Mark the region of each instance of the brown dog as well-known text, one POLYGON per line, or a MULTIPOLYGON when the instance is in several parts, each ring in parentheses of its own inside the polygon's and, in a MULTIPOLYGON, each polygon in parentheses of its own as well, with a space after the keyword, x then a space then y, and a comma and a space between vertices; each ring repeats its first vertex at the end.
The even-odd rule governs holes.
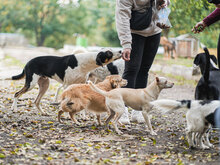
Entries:
MULTIPOLYGON (((58 122, 62 122, 60 118, 63 113, 68 111, 71 118, 74 122, 78 124, 78 121, 74 118, 74 114, 84 109, 95 112, 97 114, 97 118, 100 125, 101 125, 100 114, 100 113, 105 112, 109 113, 107 108, 105 104, 105 97, 99 94, 91 89, 88 84, 72 84, 74 85, 70 85, 67 89, 65 89, 61 96, 61 109, 58 114, 58 122)), ((115 88, 118 88, 126 85, 127 81, 123 79, 122 78, 121 76, 117 75, 111 75, 106 77, 106 79, 102 82, 98 83, 97 86, 101 89, 105 91, 109 91, 115 88)))

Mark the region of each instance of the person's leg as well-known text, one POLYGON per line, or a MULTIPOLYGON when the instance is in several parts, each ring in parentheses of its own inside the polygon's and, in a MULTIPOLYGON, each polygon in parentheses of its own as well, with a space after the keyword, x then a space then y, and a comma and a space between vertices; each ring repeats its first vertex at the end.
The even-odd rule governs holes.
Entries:
POLYGON ((220 67, 220 33, 219 35, 217 49, 217 54, 218 64, 219 69, 220 67))
POLYGON ((135 89, 136 88, 145 88, 147 84, 148 78, 148 71, 149 71, 154 59, 158 49, 160 41, 160 37, 161 35, 160 33, 152 36, 150 36, 145 38, 145 42, 143 55, 141 64, 140 69, 137 76, 136 81, 135 89))
POLYGON ((136 79, 141 63, 141 61, 144 49, 144 43, 145 37, 136 34, 132 34, 132 47, 130 59, 129 61, 125 61, 125 69, 122 77, 128 81, 127 88, 133 88, 135 87, 135 83, 136 79))
MULTIPOLYGON (((215 120, 216 126, 219 130, 220 128, 220 109, 219 107, 215 113, 215 120)), ((218 133, 219 133, 219 140, 220 138, 220 129, 218 133)), ((220 142, 219 144, 219 154, 220 152, 220 142)))

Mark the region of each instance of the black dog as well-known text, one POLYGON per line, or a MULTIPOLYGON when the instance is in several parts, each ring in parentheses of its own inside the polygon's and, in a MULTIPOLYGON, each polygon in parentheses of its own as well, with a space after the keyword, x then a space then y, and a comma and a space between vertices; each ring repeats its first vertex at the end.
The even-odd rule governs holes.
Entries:
POLYGON ((195 91, 195 99, 198 100, 219 100, 220 96, 220 73, 219 69, 214 66, 211 61, 211 66, 210 64, 211 58, 214 59, 213 61, 217 62, 216 58, 213 58, 213 56, 210 56, 207 48, 204 48, 204 49, 206 55, 204 59, 204 55, 201 55, 199 60, 195 59, 195 61, 200 61, 200 64, 199 64, 202 75, 202 76, 197 85, 195 91))
POLYGON ((39 105, 41 99, 47 90, 49 86, 49 78, 55 79, 57 81, 63 84, 64 89, 71 84, 85 82, 86 75, 92 70, 104 65, 106 65, 115 60, 121 58, 121 51, 114 51, 106 50, 108 51, 93 52, 89 52, 73 55, 69 55, 61 57, 55 56, 45 56, 37 57, 29 61, 25 66, 22 73, 5 80, 17 80, 21 79, 25 77, 25 84, 23 88, 19 91, 15 93, 14 97, 14 101, 12 107, 13 110, 17 110, 17 101, 20 96, 30 90, 34 88, 37 83, 39 86, 39 93, 36 100, 35 99, 35 104, 37 108, 42 114, 46 114, 39 105))
MULTIPOLYGON (((193 64, 193 73, 196 72, 197 68, 199 68, 201 72, 202 76, 204 74, 205 68, 207 61, 206 53, 199 53, 199 55, 198 53, 194 59, 193 64)), ((210 66, 210 70, 218 70, 217 65, 217 59, 214 55, 210 55, 210 61, 211 65, 210 66)))

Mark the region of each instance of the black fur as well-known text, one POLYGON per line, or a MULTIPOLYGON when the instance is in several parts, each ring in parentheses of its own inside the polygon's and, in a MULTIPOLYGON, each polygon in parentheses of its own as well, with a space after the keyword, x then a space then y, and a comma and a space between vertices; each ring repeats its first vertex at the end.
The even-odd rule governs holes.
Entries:
POLYGON ((119 73, 117 66, 112 63, 109 63, 107 66, 108 69, 111 75, 118 75, 119 73))
MULTIPOLYGON (((26 82, 31 82, 33 74, 36 74, 41 76, 50 77, 50 78, 56 74, 58 75, 61 80, 63 80, 65 75, 65 70, 69 67, 73 68, 72 69, 78 66, 78 63, 76 58, 75 55, 69 55, 61 57, 55 56, 43 56, 37 57, 29 61, 25 66, 23 72, 25 73, 26 77, 26 82)), ((14 77, 16 77, 15 75, 14 77)))
POLYGON ((209 104, 211 103, 211 100, 202 100, 198 103, 202 105, 209 104))
POLYGON ((103 62, 104 64, 105 62, 110 60, 112 58, 113 54, 111 51, 105 51, 107 52, 102 52, 98 53, 96 60, 96 64, 100 66, 103 66, 103 62))
MULTIPOLYGON (((199 66, 202 76, 204 73, 207 61, 206 53, 200 53, 198 54, 197 54, 195 58, 193 63, 198 66, 199 66)), ((214 55, 210 55, 210 57, 215 64, 217 65, 217 59, 214 55)), ((210 65, 210 69, 208 70, 217 70, 214 66, 210 65)))
MULTIPOLYGON (((206 119, 208 123, 212 124, 213 127, 217 127, 215 117, 217 115, 217 111, 220 111, 220 110, 218 107, 214 112, 206 116, 205 119, 206 119)), ((216 119, 219 120, 220 120, 220 119, 216 119)))
POLYGON ((186 104, 188 109, 192 108, 191 107, 191 100, 181 100, 181 102, 180 100, 181 104, 185 105, 186 104))
POLYGON ((212 67, 214 66, 210 65, 210 56, 207 48, 205 48, 206 60, 205 59, 206 63, 204 67, 204 63, 202 66, 200 66, 201 71, 203 74, 196 87, 195 92, 195 99, 198 100, 219 100, 220 94, 220 70, 212 67))

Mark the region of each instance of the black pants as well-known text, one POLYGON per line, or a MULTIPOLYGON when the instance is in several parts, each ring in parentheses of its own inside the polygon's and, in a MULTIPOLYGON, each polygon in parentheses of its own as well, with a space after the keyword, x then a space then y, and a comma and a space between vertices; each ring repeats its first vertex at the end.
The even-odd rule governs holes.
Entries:
POLYGON ((218 64, 219 69, 220 67, 220 33, 219 35, 217 47, 217 54, 218 64))
POLYGON ((144 37, 136 34, 132 34, 132 48, 131 52, 130 61, 125 61, 125 69, 122 77, 128 81, 127 88, 145 88, 147 84, 148 76, 148 71, 149 71, 154 59, 158 49, 160 41, 160 37, 161 33, 155 35, 147 37, 144 37))

